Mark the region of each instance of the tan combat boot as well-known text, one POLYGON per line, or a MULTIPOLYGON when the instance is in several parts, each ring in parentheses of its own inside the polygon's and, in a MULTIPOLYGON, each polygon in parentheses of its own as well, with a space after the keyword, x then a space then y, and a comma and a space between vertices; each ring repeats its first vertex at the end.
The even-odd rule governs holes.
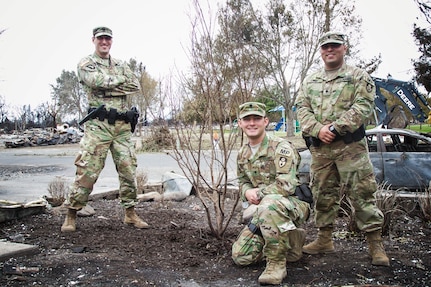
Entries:
POLYGON ((65 218, 65 220, 61 228, 61 232, 72 232, 76 231, 76 220, 77 210, 69 208, 65 218))
POLYGON ((125 210, 125 214, 124 223, 127 224, 132 224, 137 228, 142 229, 147 228, 150 226, 145 222, 136 214, 134 207, 130 207, 125 210))
POLYGON ((316 238, 313 242, 312 242, 304 246, 302 250, 304 253, 311 254, 328 253, 332 253, 335 251, 332 239, 332 234, 333 228, 331 227, 323 227, 319 229, 317 240, 316 238))
POLYGON ((291 248, 287 253, 287 254, 286 258, 287 262, 295 262, 301 259, 302 255, 302 251, 305 241, 306 235, 305 230, 301 228, 296 229, 288 232, 288 237, 291 248))
POLYGON ((372 258, 372 265, 385 266, 390 266, 390 263, 383 246, 380 230, 375 231, 366 233, 367 243, 368 241, 369 252, 372 258))
POLYGON ((286 261, 285 260, 279 261, 268 259, 267 260, 266 267, 263 273, 259 276, 258 281, 260 284, 273 285, 279 285, 282 281, 287 275, 286 265, 286 261))

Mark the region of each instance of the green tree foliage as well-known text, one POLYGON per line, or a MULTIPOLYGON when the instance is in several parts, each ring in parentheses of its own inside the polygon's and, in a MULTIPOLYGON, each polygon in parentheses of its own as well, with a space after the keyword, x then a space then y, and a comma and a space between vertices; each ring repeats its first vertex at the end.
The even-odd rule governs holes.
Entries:
POLYGON ((7 112, 5 100, 3 96, 1 94, 0 97, 0 124, 4 123, 4 122, 7 118, 7 112))
MULTIPOLYGON (((421 54, 418 60, 413 60, 413 64, 415 69, 416 74, 414 78, 419 84, 423 85, 428 92, 431 92, 431 31, 429 27, 425 28, 421 28, 415 23, 413 31, 413 35, 419 51, 421 54)), ((431 1, 421 0, 416 0, 418 7, 424 16, 427 22, 431 24, 431 1)))
POLYGON ((425 28, 423 29, 415 25, 413 33, 414 37, 419 49, 419 52, 422 53, 418 59, 413 61, 413 64, 416 72, 415 79, 418 83, 423 85, 428 92, 431 92, 431 35, 430 30, 425 28))
POLYGON ((143 124, 147 124, 149 116, 155 118, 154 114, 152 114, 153 109, 152 108, 157 102, 157 92, 158 82, 150 76, 146 69, 145 65, 141 62, 138 63, 135 59, 130 59, 128 64, 140 81, 141 91, 140 95, 131 99, 131 106, 136 106, 140 112, 140 120, 138 124, 137 133, 140 133, 143 124))
POLYGON ((51 93, 51 97, 53 101, 54 106, 50 107, 52 112, 57 111, 56 115, 60 118, 56 120, 63 120, 69 118, 78 119, 82 118, 85 112, 88 105, 88 101, 86 97, 85 93, 79 83, 77 75, 74 71, 67 71, 63 70, 59 78, 56 79, 56 85, 51 85, 52 92, 51 93))
POLYGON ((227 104, 226 108, 230 111, 230 116, 235 116, 237 107, 241 103, 251 100, 258 94, 258 90, 262 84, 267 71, 261 58, 255 56, 258 52, 256 46, 252 44, 255 39, 253 34, 258 24, 255 20, 253 8, 249 0, 232 0, 226 2, 225 6, 220 8, 218 15, 218 23, 220 30, 216 38, 214 49, 216 57, 216 61, 223 67, 222 72, 227 83, 225 89, 230 101, 223 99, 227 104))
POLYGON ((140 83, 142 91, 142 96, 140 105, 141 109, 143 122, 147 123, 149 117, 156 118, 156 114, 152 113, 155 109, 151 108, 156 105, 158 101, 157 94, 159 84, 156 80, 151 77, 148 72, 144 69, 140 75, 140 83))

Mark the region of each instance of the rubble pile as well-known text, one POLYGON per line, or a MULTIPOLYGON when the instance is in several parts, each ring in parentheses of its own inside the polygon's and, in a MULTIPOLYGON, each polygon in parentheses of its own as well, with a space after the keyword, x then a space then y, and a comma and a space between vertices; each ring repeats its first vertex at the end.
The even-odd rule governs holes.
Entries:
POLYGON ((7 134, 0 134, 0 142, 7 148, 29 147, 36 146, 42 146, 63 144, 78 143, 82 137, 83 133, 77 129, 73 127, 69 127, 67 124, 63 124, 54 129, 54 128, 43 129, 41 128, 28 129, 21 133, 7 134))

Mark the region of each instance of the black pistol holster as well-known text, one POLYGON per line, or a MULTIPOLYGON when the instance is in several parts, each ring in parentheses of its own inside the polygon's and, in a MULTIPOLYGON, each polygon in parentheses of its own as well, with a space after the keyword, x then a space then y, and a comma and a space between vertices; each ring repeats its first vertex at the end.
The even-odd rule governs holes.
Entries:
POLYGON ((261 236, 262 236, 262 234, 260 228, 256 225, 250 220, 249 224, 248 225, 249 230, 254 234, 261 236))
POLYGON ((295 188, 295 195, 302 201, 304 201, 310 204, 311 206, 313 203, 313 196, 310 187, 308 186, 309 185, 304 183, 302 184, 301 184, 295 188))
POLYGON ((140 115, 139 112, 136 107, 132 107, 131 110, 126 113, 126 116, 131 125, 131 132, 133 133, 135 130, 140 115))
POLYGON ((112 108, 108 111, 108 123, 112 125, 114 125, 116 120, 117 120, 117 116, 118 114, 116 109, 112 108))
MULTIPOLYGON (((78 123, 79 125, 80 126, 84 124, 87 121, 91 119, 95 119, 97 117, 99 117, 100 120, 100 115, 101 111, 105 110, 105 105, 103 104, 96 108, 89 108, 88 111, 87 116, 86 116, 78 123)), ((103 121, 104 117, 102 120, 103 121)))
POLYGON ((352 133, 350 132, 346 132, 346 134, 342 136, 338 133, 332 125, 331 125, 329 129, 330 131, 336 135, 336 137, 333 142, 337 141, 342 139, 345 144, 351 144, 349 143, 360 141, 365 135, 365 127, 366 126, 362 125, 356 130, 352 133))
POLYGON ((317 137, 307 136, 303 136, 303 138, 306 144, 307 148, 310 148, 310 146, 319 147, 321 143, 320 139, 316 138, 317 137))

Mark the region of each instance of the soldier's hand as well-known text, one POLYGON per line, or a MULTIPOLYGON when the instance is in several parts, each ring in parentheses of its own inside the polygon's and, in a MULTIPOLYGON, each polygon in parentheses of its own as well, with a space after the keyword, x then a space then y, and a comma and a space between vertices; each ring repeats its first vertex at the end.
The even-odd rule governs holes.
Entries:
POLYGON ((261 199, 258 194, 259 188, 254 188, 246 191, 245 196, 247 200, 250 204, 259 204, 261 199))
POLYGON ((318 138, 324 143, 326 144, 330 144, 335 138, 336 136, 334 133, 329 130, 329 126, 330 128, 331 124, 326 124, 328 125, 324 125, 320 130, 318 134, 318 138))

